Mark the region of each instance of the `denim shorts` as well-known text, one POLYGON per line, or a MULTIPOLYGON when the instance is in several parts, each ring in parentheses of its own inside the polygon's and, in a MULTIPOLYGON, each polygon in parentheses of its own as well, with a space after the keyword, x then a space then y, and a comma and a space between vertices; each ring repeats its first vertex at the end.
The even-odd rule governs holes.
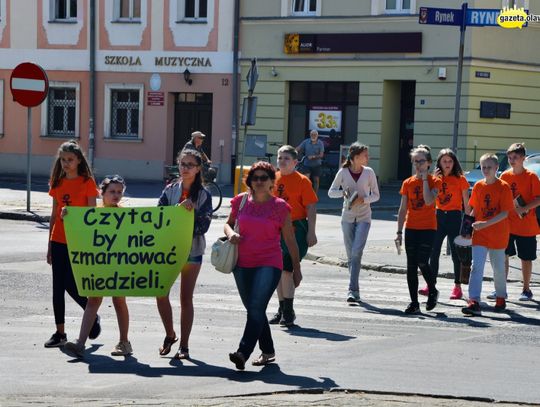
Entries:
POLYGON ((189 256, 187 260, 186 264, 202 264, 202 262, 203 256, 201 255, 197 256, 189 256))

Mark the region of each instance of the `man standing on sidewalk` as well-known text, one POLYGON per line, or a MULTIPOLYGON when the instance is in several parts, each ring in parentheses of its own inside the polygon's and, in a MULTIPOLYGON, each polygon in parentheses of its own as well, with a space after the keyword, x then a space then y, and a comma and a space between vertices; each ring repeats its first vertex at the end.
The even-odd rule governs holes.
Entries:
MULTIPOLYGON (((308 247, 314 246, 317 242, 315 231, 316 221, 316 204, 318 199, 308 178, 295 170, 297 163, 297 152, 293 146, 285 145, 278 150, 277 162, 279 170, 276 174, 274 190, 274 195, 285 200, 291 207, 291 217, 299 250, 300 260, 306 255, 308 247)), ((293 305, 295 290, 292 262, 286 246, 282 239, 283 269, 280 281, 277 288, 279 303, 279 310, 269 322, 271 324, 279 324, 283 326, 292 326, 296 317, 294 312, 293 305)))
POLYGON ((318 191, 320 175, 321 171, 322 159, 324 156, 324 145, 318 137, 319 137, 317 130, 311 130, 309 139, 305 139, 296 149, 297 152, 304 154, 304 158, 303 165, 309 173, 309 177, 312 183, 316 195, 318 191))

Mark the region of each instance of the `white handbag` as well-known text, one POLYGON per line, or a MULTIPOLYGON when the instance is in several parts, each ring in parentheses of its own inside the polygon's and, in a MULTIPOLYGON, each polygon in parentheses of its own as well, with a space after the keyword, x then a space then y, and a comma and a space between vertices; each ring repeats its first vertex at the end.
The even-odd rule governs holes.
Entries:
MULTIPOLYGON (((217 271, 224 273, 231 273, 236 265, 238 256, 238 249, 237 244, 232 244, 226 236, 222 236, 213 243, 211 253, 211 263, 217 271)), ((248 193, 245 193, 242 199, 235 221, 234 231, 238 233, 238 217, 248 197, 248 193)))

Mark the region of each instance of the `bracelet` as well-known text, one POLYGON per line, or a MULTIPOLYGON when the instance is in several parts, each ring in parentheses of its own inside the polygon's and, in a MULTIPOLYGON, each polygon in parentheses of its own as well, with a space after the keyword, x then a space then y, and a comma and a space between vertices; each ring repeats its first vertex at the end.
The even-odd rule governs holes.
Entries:
POLYGON ((402 235, 404 233, 401 231, 397 231, 398 236, 399 235, 402 235))

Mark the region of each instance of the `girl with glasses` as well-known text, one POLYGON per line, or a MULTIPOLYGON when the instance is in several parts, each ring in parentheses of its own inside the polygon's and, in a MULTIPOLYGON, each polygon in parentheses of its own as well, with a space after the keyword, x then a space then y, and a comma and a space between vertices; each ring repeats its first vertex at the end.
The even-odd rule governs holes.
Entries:
MULTIPOLYGON (((91 330, 93 322, 96 318, 98 311, 104 297, 89 297, 82 321, 78 339, 74 342, 67 342, 65 346, 66 350, 81 358, 84 356, 85 344, 91 330)), ((119 341, 111 352, 111 356, 127 356, 133 353, 132 347, 128 338, 129 320, 129 314, 125 297, 113 297, 112 301, 116 312, 120 336, 119 341)), ((118 175, 108 175, 101 181, 100 188, 103 206, 107 208, 111 207, 115 208, 120 206, 119 204, 124 194, 126 187, 125 183, 122 177, 118 175)))
POLYGON ((420 269, 429 289, 426 311, 430 311, 435 308, 438 298, 435 277, 429 264, 429 260, 437 227, 437 222, 435 210, 435 202, 440 186, 440 180, 428 173, 432 162, 430 148, 425 145, 420 145, 411 151, 410 156, 416 174, 408 178, 403 182, 400 192, 402 196, 398 216, 396 244, 400 247, 402 243, 403 228, 405 224, 405 248, 407 259, 407 281, 411 302, 405 310, 405 314, 415 314, 420 312, 418 297, 418 267, 420 269))
MULTIPOLYGON (((202 156, 196 151, 187 149, 179 152, 177 159, 180 177, 176 182, 167 185, 159 199, 158 206, 179 205, 190 211, 194 209, 195 214, 192 246, 187 262, 180 273, 180 344, 178 352, 174 355, 174 359, 189 359, 189 339, 194 319, 193 294, 198 275, 201 269, 202 259, 206 246, 205 234, 208 230, 212 219, 212 196, 203 186, 202 171, 202 156)), ((163 356, 170 353, 172 345, 178 341, 174 328, 172 308, 168 295, 156 298, 158 310, 164 326, 166 334, 163 344, 159 349, 159 354, 163 356)))
POLYGON ((224 228, 225 234, 230 242, 238 245, 238 261, 233 273, 242 302, 248 313, 243 335, 237 351, 229 354, 229 358, 239 370, 243 370, 258 341, 261 355, 251 363, 255 366, 267 365, 275 360, 275 351, 266 311, 270 299, 280 280, 283 267, 283 261, 280 243, 282 237, 291 257, 294 282, 296 288, 300 283, 302 276, 300 266, 299 250, 295 238, 291 218, 291 208, 283 199, 273 196, 273 191, 276 174, 274 167, 269 162, 257 162, 251 166, 247 176, 246 183, 250 192, 241 210, 238 210, 246 194, 240 194, 231 200, 231 211, 224 228), (238 221, 238 233, 234 229, 235 221, 238 221))

